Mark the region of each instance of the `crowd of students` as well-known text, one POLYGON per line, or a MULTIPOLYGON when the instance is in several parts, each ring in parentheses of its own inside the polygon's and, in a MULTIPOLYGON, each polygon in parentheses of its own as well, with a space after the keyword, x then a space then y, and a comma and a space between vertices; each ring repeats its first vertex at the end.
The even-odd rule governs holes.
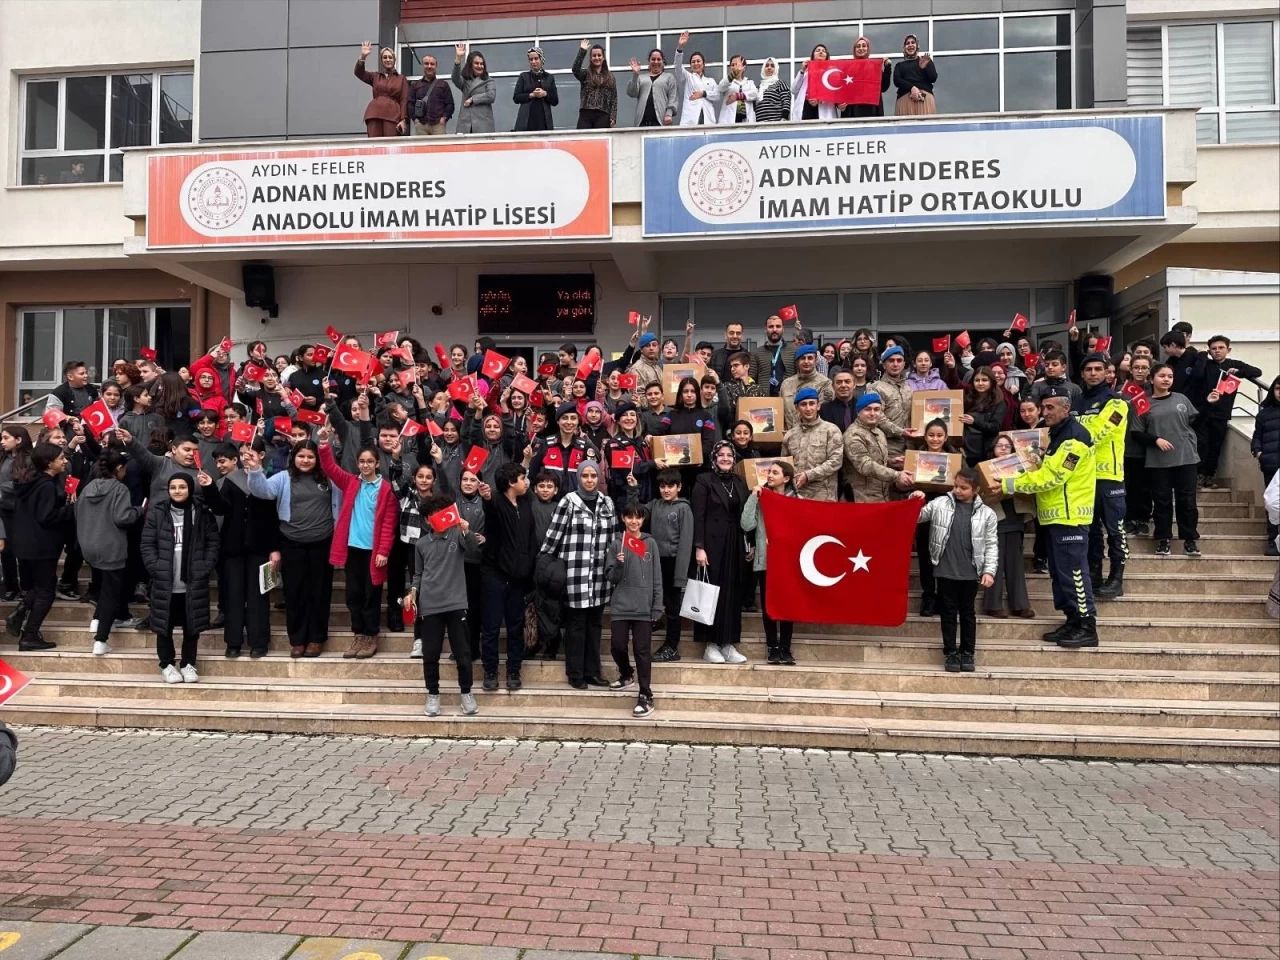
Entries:
MULTIPOLYGON (((670 72, 662 49, 650 50, 646 65, 633 58, 625 95, 635 101, 633 127, 732 125, 746 123, 884 116, 882 103, 839 105, 817 99, 808 88, 810 64, 832 60, 827 44, 816 44, 788 85, 773 57, 764 60, 758 80, 749 77, 746 57, 731 54, 723 78, 708 77, 702 52, 684 53, 691 35, 686 31, 679 36, 670 72)), ((488 72, 483 52, 458 43, 449 80, 438 74, 439 63, 433 54, 422 57, 422 78, 411 83, 397 71, 395 50, 385 46, 378 51, 379 72, 370 74, 365 65, 374 45, 364 42, 355 66, 354 75, 373 89, 363 118, 369 138, 405 135, 440 136, 457 117, 453 132, 461 135, 496 131, 493 108, 498 88, 488 72)), ((583 38, 570 70, 580 89, 576 129, 609 129, 618 125, 619 92, 617 79, 610 71, 604 46, 583 38)), ((934 88, 939 76, 935 60, 920 50, 915 34, 904 36, 901 59, 882 58, 880 94, 894 86, 896 115, 929 115, 937 112, 934 88)), ((512 100, 519 105, 515 131, 543 131, 555 128, 554 109, 560 102, 555 76, 548 72, 543 50, 534 46, 527 51, 528 70, 517 77, 512 100)), ((859 36, 849 52, 854 61, 871 58, 871 41, 859 36)))
MULTIPOLYGON (((1199 556, 1195 487, 1213 485, 1232 400, 1222 381, 1261 372, 1230 357, 1230 342, 1216 335, 1201 352, 1180 324, 1155 343, 1138 342, 1113 361, 1095 336, 1072 327, 1064 343, 986 339, 936 352, 864 330, 818 350, 805 328, 770 316, 760 345, 746 349, 742 324, 729 324, 723 342, 659 340, 640 319, 625 351, 612 360, 569 343, 531 363, 499 355, 488 339, 429 350, 413 338, 381 335, 373 352, 329 329, 332 347, 306 346, 272 359, 258 340, 237 365, 228 340, 177 373, 163 371, 148 357, 114 363, 112 379, 95 386, 82 362, 69 362, 35 437, 20 424, 0 429, 0 505, 4 599, 18 604, 6 624, 24 652, 51 649, 40 630, 55 599, 93 602, 92 652, 106 655, 112 630, 151 629, 165 682, 196 682, 199 635, 220 629, 226 657, 268 653, 272 599, 259 578, 279 570, 291 657, 319 657, 329 646, 333 570, 343 569, 352 636, 345 658, 375 657, 383 631, 413 631, 412 656, 422 657, 428 716, 440 713, 439 662, 447 634, 466 714, 476 713, 472 667, 479 660, 483 690, 519 690, 525 657, 563 658, 571 687, 637 688, 636 716, 652 712, 651 662, 681 659, 683 594, 692 576, 721 588, 713 621, 692 628, 703 661, 741 665, 742 614, 761 610, 769 664, 793 665, 792 625, 767 616, 768 540, 758 500, 766 494, 861 502, 924 496, 917 547, 922 616, 940 615, 947 670, 975 670, 976 595, 988 617, 1033 617, 1023 564, 1023 537, 1033 535, 1035 567, 1053 576, 1054 604, 1066 621, 1045 638, 1070 648, 1098 645, 1094 601, 1122 596, 1128 537, 1154 528, 1158 556, 1169 556, 1174 520, 1187 556, 1199 556), (974 468, 1014 450, 1009 429, 1047 428, 1050 439, 1020 474, 992 487, 974 468), (912 393, 940 387, 964 391, 963 436, 951 437, 942 419, 911 427, 912 393), (765 448, 736 410, 739 397, 781 397, 786 428, 781 446, 765 448), (943 490, 904 471, 907 449, 959 454, 964 465, 943 490), (691 434, 693 447, 678 463, 656 457, 651 436, 691 434), (668 407, 664 366, 692 360, 701 375, 682 378, 668 407), (606 681, 600 654, 607 607, 617 676, 606 681), (772 461, 754 491, 740 465, 763 455, 772 461), (328 357, 346 350, 370 362, 355 372, 328 357), (91 586, 82 598, 79 577, 87 562, 91 586)), ((1280 376, 1263 403, 1252 443, 1269 484, 1280 466, 1280 376)))

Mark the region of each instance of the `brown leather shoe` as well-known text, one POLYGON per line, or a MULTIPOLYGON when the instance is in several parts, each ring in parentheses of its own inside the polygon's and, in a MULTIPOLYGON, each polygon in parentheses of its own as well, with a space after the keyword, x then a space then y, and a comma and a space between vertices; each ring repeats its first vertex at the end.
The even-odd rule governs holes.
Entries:
POLYGON ((319 657, 321 654, 323 649, 320 643, 311 642, 306 645, 303 656, 310 658, 319 657))
POLYGON ((365 637, 363 635, 355 634, 349 648, 342 656, 346 659, 351 659, 357 657, 364 644, 365 637))
POLYGON ((290 654, 291 658, 299 658, 304 655, 305 647, 304 645, 290 645, 290 654))
POLYGON ((1009 617, 1009 613, 1002 608, 994 611, 984 611, 985 615, 989 617, 1001 619, 1006 619, 1009 617))
POLYGON ((1035 618, 1036 614, 1033 609, 1027 608, 1029 609, 1015 610, 1013 611, 1013 615, 1021 618, 1028 619, 1035 618))
POLYGON ((363 636, 361 649, 356 652, 355 657, 361 659, 367 659, 372 657, 378 652, 378 638, 375 636, 363 636))

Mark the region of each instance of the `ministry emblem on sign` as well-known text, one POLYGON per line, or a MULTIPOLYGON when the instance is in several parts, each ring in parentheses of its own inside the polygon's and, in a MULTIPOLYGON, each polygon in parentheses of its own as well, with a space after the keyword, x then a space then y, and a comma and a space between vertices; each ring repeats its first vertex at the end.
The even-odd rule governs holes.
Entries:
POLYGON ((691 203, 704 213, 714 216, 728 216, 741 210, 748 202, 753 190, 753 173, 749 161, 738 152, 727 149, 715 149, 709 151, 697 159, 690 168, 686 184, 691 203))
POLYGON ((204 227, 211 229, 223 229, 235 223, 245 211, 248 199, 247 188, 241 177, 227 167, 212 167, 199 174, 190 181, 186 196, 188 209, 192 218, 204 227))

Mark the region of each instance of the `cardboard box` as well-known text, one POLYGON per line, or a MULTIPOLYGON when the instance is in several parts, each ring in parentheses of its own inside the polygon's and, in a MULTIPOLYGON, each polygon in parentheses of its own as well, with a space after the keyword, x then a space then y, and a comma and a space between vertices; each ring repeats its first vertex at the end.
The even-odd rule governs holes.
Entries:
POLYGON ((784 421, 784 400, 779 397, 739 397, 737 401, 736 419, 750 422, 754 429, 754 440, 758 443, 782 443, 785 434, 784 421))
POLYGON ((982 487, 984 492, 1002 497, 1001 481, 1007 478, 1013 478, 1027 472, 1031 469, 1025 460, 1016 453, 1003 457, 985 461, 978 464, 978 468, 982 481, 982 487))
POLYGON ((779 456, 777 457, 764 457, 752 458, 741 461, 736 465, 735 469, 744 480, 749 490, 756 490, 764 485, 765 473, 774 462, 785 462, 794 464, 793 458, 789 456, 779 456))
POLYGON ((1024 461, 1033 467, 1038 467, 1049 444, 1049 430, 1044 428, 1007 431, 1001 432, 998 436, 1007 437, 1013 445, 1015 453, 1022 457, 1024 461))
POLYGON ((706 368, 702 364, 688 363, 673 363, 664 365, 662 369, 662 380, 664 388, 665 403, 669 405, 675 405, 677 388, 682 380, 689 377, 700 383, 701 379, 706 374, 706 368))
POLYGON ((655 460, 665 460, 668 467, 674 468, 699 465, 703 464, 702 438, 700 434, 651 435, 651 448, 655 460))
POLYGON ((962 465, 962 458, 960 454, 946 453, 937 453, 921 450, 909 450, 905 452, 904 471, 911 476, 917 488, 930 492, 947 492, 953 487, 955 477, 962 465))
POLYGON ((948 435, 957 437, 962 435, 964 426, 960 418, 964 412, 964 391, 952 390, 920 391, 912 394, 911 428, 923 431, 927 423, 935 419, 941 419, 948 423, 948 435))

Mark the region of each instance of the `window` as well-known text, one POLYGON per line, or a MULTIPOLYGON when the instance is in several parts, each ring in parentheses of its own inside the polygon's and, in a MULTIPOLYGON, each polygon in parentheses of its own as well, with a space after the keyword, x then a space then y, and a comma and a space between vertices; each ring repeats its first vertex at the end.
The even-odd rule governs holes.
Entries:
POLYGON ((1277 56, 1280 49, 1280 20, 1154 25, 1131 29, 1128 35, 1128 103, 1133 106, 1198 106, 1197 137, 1198 143, 1280 142, 1280 107, 1277 103, 1277 56))
POLYGON ((123 147, 193 142, 194 85, 192 73, 179 71, 150 71, 113 74, 74 75, 58 78, 31 78, 24 81, 22 135, 20 147, 19 184, 26 185, 120 182, 123 178, 123 147))
POLYGON ((190 308, 186 305, 146 306, 44 307, 18 310, 20 368, 18 374, 20 391, 30 399, 61 383, 63 365, 70 360, 82 360, 88 365, 91 382, 102 382, 115 359, 136 359, 141 347, 151 345, 161 349, 162 360, 185 359, 185 339, 190 320, 190 308), (182 350, 165 350, 176 338, 183 339, 182 350))
MULTIPOLYGON (((685 53, 703 52, 709 76, 722 77, 728 57, 739 52, 748 58, 750 76, 759 79, 762 61, 771 56, 778 62, 781 75, 789 82, 818 42, 826 45, 833 58, 849 58, 855 39, 865 35, 872 43, 873 54, 901 60, 903 37, 909 33, 917 36, 921 51, 939 57, 938 109, 944 113, 1069 109, 1074 106, 1074 13, 1065 2, 1058 11, 882 19, 760 24, 748 27, 704 28, 692 31, 685 53)), ((577 83, 569 72, 581 37, 561 35, 495 38, 475 41, 474 47, 487 55, 490 72, 500 84, 495 116, 498 130, 510 130, 515 112, 507 107, 514 78, 526 68, 523 51, 534 44, 544 49, 546 67, 556 78, 562 102, 554 111, 557 128, 571 127, 576 120, 577 83)), ((670 67, 680 32, 665 28, 659 32, 624 32, 589 38, 605 45, 610 67, 619 78, 619 123, 626 126, 634 116, 634 103, 624 95, 632 57, 644 65, 652 48, 661 48, 670 67)), ((452 37, 438 36, 401 47, 402 72, 413 79, 421 75, 420 56, 431 52, 440 57, 440 73, 446 76, 452 61, 452 37)), ((886 94, 887 112, 892 112, 893 89, 886 94)), ((1259 60, 1254 73, 1260 77, 1265 65, 1259 60)), ((1235 41, 1242 49, 1248 37, 1235 41)))

